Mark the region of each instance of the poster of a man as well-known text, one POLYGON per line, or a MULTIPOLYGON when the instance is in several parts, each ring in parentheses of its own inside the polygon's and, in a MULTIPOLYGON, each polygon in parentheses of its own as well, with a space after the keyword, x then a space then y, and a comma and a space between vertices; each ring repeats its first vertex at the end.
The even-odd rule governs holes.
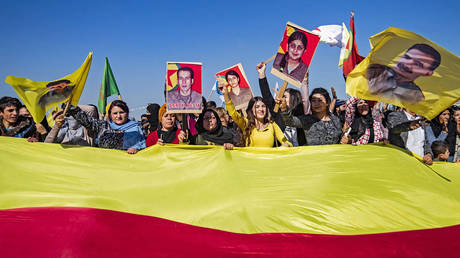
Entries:
POLYGON ((202 96, 201 94, 202 90, 201 81, 202 67, 201 63, 176 63, 168 62, 167 65, 167 100, 166 98, 168 112, 177 113, 196 113, 201 111, 202 96))
POLYGON ((73 88, 74 89, 75 85, 71 85, 71 81, 67 80, 63 79, 65 80, 60 80, 48 83, 46 86, 47 88, 47 93, 45 94, 39 99, 38 104, 43 108, 52 104, 61 102, 68 98, 72 93, 73 88))
POLYGON ((316 35, 301 27, 292 23, 288 22, 284 34, 281 44, 275 58, 271 72, 276 76, 286 81, 295 86, 300 87, 310 64, 320 38, 316 35))
POLYGON ((246 76, 241 63, 238 64, 217 73, 216 77, 224 79, 229 91, 229 95, 236 109, 241 109, 247 107, 250 100, 253 96, 253 94, 246 76))
POLYGON ((432 76, 434 71, 441 64, 441 56, 439 52, 431 46, 427 44, 414 44, 400 57, 393 68, 380 64, 373 64, 369 65, 366 71, 366 77, 368 81, 369 89, 370 93, 380 97, 383 100, 397 100, 409 104, 415 104, 424 101, 425 97, 421 88, 413 81, 422 76, 432 76))

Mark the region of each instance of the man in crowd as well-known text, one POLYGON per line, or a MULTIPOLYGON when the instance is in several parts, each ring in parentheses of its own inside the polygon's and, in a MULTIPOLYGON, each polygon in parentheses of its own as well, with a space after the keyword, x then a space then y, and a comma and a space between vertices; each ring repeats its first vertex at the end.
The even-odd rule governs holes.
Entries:
POLYGON ((10 97, 5 96, 0 99, 0 136, 6 136, 22 138, 30 138, 30 141, 37 141, 38 137, 35 134, 36 130, 32 118, 23 116, 19 116, 19 110, 22 105, 18 99, 10 97), (34 138, 30 136, 34 135, 34 138))
POLYGON ((393 68, 379 64, 372 64, 367 68, 366 75, 368 82, 370 93, 377 95, 384 101, 398 100, 406 104, 414 104, 423 101, 425 97, 421 89, 414 81, 421 76, 429 76, 433 75, 433 71, 440 65, 441 59, 440 53, 432 47, 426 44, 415 44, 404 53, 393 68))
POLYGON ((426 136, 424 119, 410 110, 406 109, 389 113, 387 120, 389 135, 389 139, 390 143, 399 147, 404 148, 422 157, 424 162, 430 165, 432 164, 433 155, 431 149, 427 136, 426 136))

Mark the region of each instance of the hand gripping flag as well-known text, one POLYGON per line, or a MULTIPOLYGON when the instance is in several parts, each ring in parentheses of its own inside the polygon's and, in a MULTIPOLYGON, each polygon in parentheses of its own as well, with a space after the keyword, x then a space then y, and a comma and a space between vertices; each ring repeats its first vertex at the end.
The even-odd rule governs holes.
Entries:
POLYGON ((105 65, 103 77, 100 90, 98 105, 99 111, 104 114, 105 114, 106 107, 107 103, 107 97, 114 95, 118 95, 120 99, 121 99, 119 90, 115 79, 113 74, 107 57, 105 59, 105 65))
POLYGON ((31 114, 36 123, 40 123, 48 110, 66 101, 71 97, 71 105, 77 105, 85 84, 92 60, 92 52, 90 52, 82 65, 75 72, 57 80, 46 82, 39 82, 24 78, 12 76, 7 76, 5 82, 12 86, 31 114))
POLYGON ((460 99, 460 58, 454 55, 440 46, 419 35, 406 30, 391 27, 386 30, 370 38, 371 52, 348 76, 346 85, 348 94, 364 99, 381 101, 403 107, 427 118, 431 119, 460 99))

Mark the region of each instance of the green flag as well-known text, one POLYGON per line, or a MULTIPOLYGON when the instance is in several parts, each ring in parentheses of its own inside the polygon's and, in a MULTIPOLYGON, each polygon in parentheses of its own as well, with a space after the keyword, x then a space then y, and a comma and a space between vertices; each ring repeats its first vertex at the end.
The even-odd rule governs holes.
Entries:
POLYGON ((114 95, 120 95, 120 93, 115 79, 113 74, 107 57, 105 59, 105 65, 103 77, 101 85, 99 99, 98 104, 99 112, 104 114, 106 113, 107 97, 114 95))

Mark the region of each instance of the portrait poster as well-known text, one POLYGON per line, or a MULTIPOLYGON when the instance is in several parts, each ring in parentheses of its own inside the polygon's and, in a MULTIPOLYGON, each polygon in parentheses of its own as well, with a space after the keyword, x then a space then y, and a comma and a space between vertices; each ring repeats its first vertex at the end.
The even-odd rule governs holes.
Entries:
POLYGON ((194 62, 167 62, 167 70, 166 97, 167 111, 173 113, 201 113, 202 97, 202 63, 194 62))
POLYGON ((392 27, 371 37, 370 41, 372 49, 370 53, 348 76, 346 84, 346 91, 349 95, 364 99, 380 101, 406 108, 428 119, 432 119, 460 99, 460 58, 451 53, 435 43, 419 35, 406 30, 392 27))
POLYGON ((320 37, 301 27, 290 22, 288 22, 281 42, 276 55, 272 68, 271 73, 283 80, 295 86, 300 88, 303 80, 310 64, 320 39, 320 37))
POLYGON ((44 118, 47 112, 52 109, 67 101, 71 98, 70 104, 76 106, 83 91, 92 61, 92 52, 90 52, 83 63, 75 72, 57 80, 42 82, 34 81, 30 79, 11 76, 6 77, 5 82, 12 86, 21 100, 27 108, 36 123, 40 123, 44 118))
POLYGON ((241 63, 240 63, 216 73, 216 78, 221 78, 225 80, 226 84, 229 94, 229 96, 237 110, 245 108, 248 104, 251 98, 254 96, 248 80, 245 73, 241 63))

